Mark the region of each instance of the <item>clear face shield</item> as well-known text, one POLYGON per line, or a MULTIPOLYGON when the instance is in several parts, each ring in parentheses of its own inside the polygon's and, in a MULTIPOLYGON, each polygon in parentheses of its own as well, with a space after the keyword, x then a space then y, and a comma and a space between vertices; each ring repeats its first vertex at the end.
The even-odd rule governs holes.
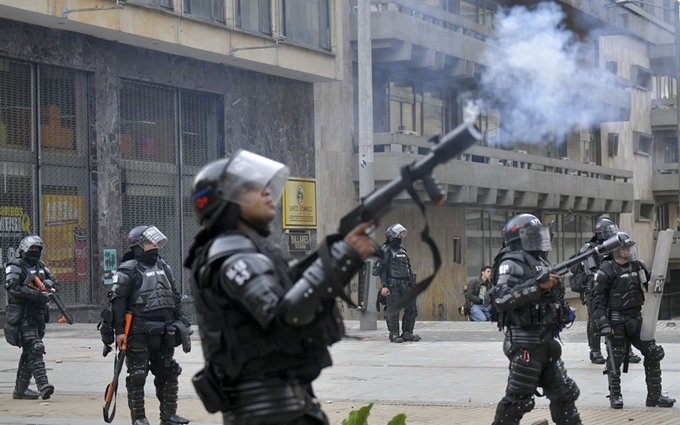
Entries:
POLYGON ((619 232, 619 230, 618 226, 614 224, 610 224, 601 228, 602 239, 605 240, 615 235, 619 232))
POLYGON ((637 261, 639 258, 636 245, 635 243, 629 244, 628 242, 614 251, 613 251, 612 255, 615 261, 623 264, 634 261, 637 261))
POLYGON ((223 199, 246 207, 253 203, 246 197, 240 196, 246 192, 262 192, 265 188, 269 189, 271 198, 275 204, 279 202, 290 171, 285 165, 245 150, 240 150, 232 157, 227 166, 218 188, 219 196, 223 199))
POLYGON ((390 228, 388 232, 388 236, 395 238, 396 237, 401 236, 403 239, 408 233, 407 229, 402 225, 400 224, 395 224, 390 228))
POLYGON ((548 226, 541 226, 539 227, 532 227, 525 229, 520 229, 520 240, 524 251, 538 251, 547 252, 552 249, 551 244, 550 230, 548 226))
POLYGON ((168 240, 166 236, 158 229, 155 226, 151 226, 142 232, 142 234, 135 239, 135 243, 144 249, 144 244, 149 243, 156 244, 160 250, 166 245, 168 240))

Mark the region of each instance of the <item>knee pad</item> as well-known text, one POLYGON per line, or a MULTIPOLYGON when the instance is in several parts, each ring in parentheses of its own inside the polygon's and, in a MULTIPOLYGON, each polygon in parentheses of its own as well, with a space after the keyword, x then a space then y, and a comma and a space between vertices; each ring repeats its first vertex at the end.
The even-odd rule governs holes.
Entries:
POLYGON ((146 380, 147 374, 146 370, 140 369, 133 369, 130 373, 128 378, 131 385, 136 386, 143 386, 146 380))
POLYGON ((521 353, 517 353, 514 357, 511 363, 507 391, 517 396, 522 396, 529 397, 533 395, 536 389, 540 377, 542 373, 542 368, 540 363, 532 359, 528 361, 523 361, 521 353))
POLYGON ((645 362, 660 362, 665 356, 665 352, 661 345, 656 345, 653 341, 649 347, 645 356, 645 362))
POLYGON ((38 358, 43 355, 45 354, 45 347, 42 341, 43 340, 37 340, 33 341, 33 342, 29 348, 29 356, 34 358, 38 358))
POLYGON ((512 408, 523 414, 531 411, 535 406, 535 401, 533 396, 526 398, 515 398, 512 402, 512 408))
POLYGON ((182 369, 180 365, 174 360, 172 360, 170 370, 171 375, 172 375, 177 377, 181 375, 182 371, 182 369))

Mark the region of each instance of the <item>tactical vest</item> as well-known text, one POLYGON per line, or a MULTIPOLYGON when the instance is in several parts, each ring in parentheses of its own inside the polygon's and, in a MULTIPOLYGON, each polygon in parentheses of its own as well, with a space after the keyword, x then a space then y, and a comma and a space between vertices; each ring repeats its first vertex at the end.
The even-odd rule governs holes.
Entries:
MULTIPOLYGON (((638 262, 630 262, 623 266, 612 260, 604 262, 601 266, 601 270, 609 277, 608 293, 607 297, 609 310, 620 311, 642 306, 644 303, 644 292, 642 286, 643 279, 640 278, 640 273, 644 274, 645 272, 638 262)), ((643 280, 646 282, 646 275, 643 280)))
MULTIPOLYGON (((208 263, 207 253, 214 239, 196 251, 196 257, 191 266, 193 288, 202 346, 205 359, 218 374, 224 385, 231 386, 249 379, 265 379, 275 377, 299 380, 306 383, 313 381, 320 373, 322 369, 331 365, 331 357, 326 347, 341 339, 343 332, 342 318, 334 300, 328 301, 313 324, 303 327, 294 327, 275 321, 265 330, 240 303, 229 298, 222 289, 219 279, 219 268, 229 255, 208 263)), ((280 252, 269 246, 263 246, 266 242, 253 235, 237 233, 219 237, 230 238, 234 245, 232 253, 243 252, 243 237, 248 238, 259 252, 270 258, 276 266, 282 263, 280 252)), ((281 283, 280 297, 286 292, 292 283, 287 277, 278 276, 281 283)), ((276 267, 277 277, 281 272, 280 267, 276 267)))
MULTIPOLYGON (((23 306, 23 317, 31 323, 35 325, 44 326, 46 315, 48 310, 48 306, 37 300, 22 298, 8 297, 8 304, 17 304, 23 306)), ((49 277, 45 271, 45 264, 40 260, 36 265, 32 265, 20 258, 16 258, 7 263, 7 265, 14 265, 20 267, 22 271, 20 278, 22 286, 27 286, 32 279, 32 276, 38 276, 43 283, 49 277)))
POLYGON ((402 280, 411 278, 411 273, 410 262, 406 250, 401 246, 398 250, 391 249, 388 251, 387 270, 387 279, 397 279, 402 280))
MULTIPOLYGON (((155 265, 146 265, 136 260, 130 260, 129 263, 134 263, 134 268, 138 271, 141 282, 140 286, 135 285, 136 290, 128 296, 128 308, 136 317, 150 317, 154 316, 159 317, 163 316, 162 310, 172 311, 175 307, 175 299, 171 284, 166 274, 163 260, 159 259, 155 265)), ((120 268, 123 269, 130 265, 123 263, 120 268)))
MULTIPOLYGON (((548 327, 561 328, 568 323, 569 308, 563 298, 565 289, 561 282, 548 290, 543 290, 540 298, 533 303, 515 308, 502 314, 503 318, 499 318, 499 327, 514 327, 533 328, 548 327)), ((512 251, 504 254, 497 264, 500 265, 503 261, 511 260, 522 268, 524 281, 534 278, 537 274, 538 268, 550 266, 544 259, 536 259, 523 251, 512 251)))

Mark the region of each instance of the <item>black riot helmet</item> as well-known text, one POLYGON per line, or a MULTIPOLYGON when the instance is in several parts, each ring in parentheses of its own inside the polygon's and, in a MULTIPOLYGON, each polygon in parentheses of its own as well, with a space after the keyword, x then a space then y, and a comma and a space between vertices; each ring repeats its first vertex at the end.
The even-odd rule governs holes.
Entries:
POLYGON ((618 226, 612 221, 610 217, 606 215, 602 215, 597 218, 595 222, 594 231, 595 236, 598 242, 601 242, 615 235, 619 232, 618 226))
POLYGON ((257 190, 261 191, 267 188, 271 191, 271 199, 275 202, 279 201, 286 181, 288 177, 289 171, 285 165, 245 150, 239 150, 230 158, 225 158, 214 161, 204 166, 194 179, 191 198, 195 214, 200 225, 210 229, 220 219, 221 226, 225 228, 232 228, 238 223, 240 211, 239 206, 244 204, 240 196, 244 191, 257 190))
MULTIPOLYGON (((128 247, 133 254, 131 258, 138 258, 144 251, 144 245, 148 243, 155 244, 157 245, 158 249, 162 249, 167 243, 168 239, 159 229, 152 225, 141 225, 133 228, 129 233, 127 239, 128 247)), ((128 257, 124 257, 125 259, 129 259, 128 257)))
POLYGON ((543 225, 537 217, 531 214, 520 214, 510 219, 505 226, 505 239, 507 243, 513 251, 521 250, 528 251, 546 252, 551 250, 551 242, 550 231, 548 226, 543 225))
POLYGON ((39 248, 34 258, 39 259, 46 246, 44 242, 40 236, 36 235, 27 235, 21 240, 17 249, 17 255, 22 258, 31 257, 33 254, 28 254, 31 247, 35 246, 39 248))

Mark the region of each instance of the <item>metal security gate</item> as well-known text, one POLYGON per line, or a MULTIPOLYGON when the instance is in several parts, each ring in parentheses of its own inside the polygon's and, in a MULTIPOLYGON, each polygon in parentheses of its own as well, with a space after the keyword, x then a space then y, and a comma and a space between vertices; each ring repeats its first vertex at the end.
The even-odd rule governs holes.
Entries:
MULTIPOLYGON (((61 284, 64 303, 90 303, 92 298, 90 255, 90 236, 89 115, 88 74, 64 68, 40 66, 29 63, 0 58, 0 169, 2 184, 0 191, 0 254, 3 264, 13 258, 20 239, 26 234, 38 233, 47 245, 42 258, 61 284)), ((6 304, 6 291, 0 291, 0 307, 6 304)))
POLYGON ((188 293, 189 287, 186 274, 182 272, 182 262, 197 230, 188 197, 194 175, 208 160, 216 158, 219 135, 218 102, 219 96, 193 92, 123 79, 120 96, 120 133, 122 165, 122 236, 125 241, 128 231, 137 225, 155 225, 168 237, 169 243, 160 253, 174 271, 174 275, 183 293, 188 293))

